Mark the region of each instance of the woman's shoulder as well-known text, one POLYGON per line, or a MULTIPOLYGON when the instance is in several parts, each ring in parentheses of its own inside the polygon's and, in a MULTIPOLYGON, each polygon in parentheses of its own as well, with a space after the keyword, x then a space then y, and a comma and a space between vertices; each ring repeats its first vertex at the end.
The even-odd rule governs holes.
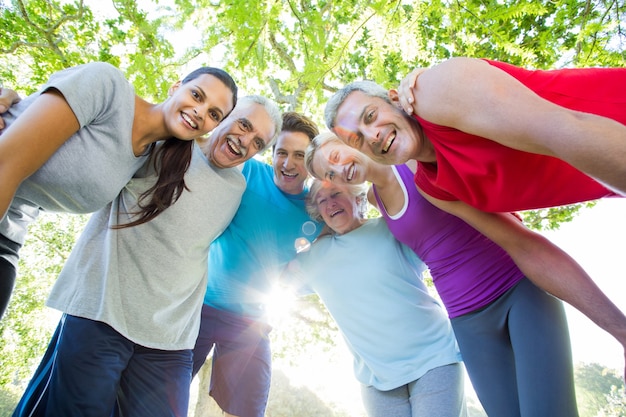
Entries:
POLYGON ((120 69, 106 62, 91 62, 60 71, 52 75, 43 91, 49 88, 54 88, 59 90, 65 95, 77 95, 79 100, 83 98, 90 100, 94 98, 88 95, 109 97, 110 100, 117 97, 127 101, 129 93, 134 95, 134 89, 120 69))

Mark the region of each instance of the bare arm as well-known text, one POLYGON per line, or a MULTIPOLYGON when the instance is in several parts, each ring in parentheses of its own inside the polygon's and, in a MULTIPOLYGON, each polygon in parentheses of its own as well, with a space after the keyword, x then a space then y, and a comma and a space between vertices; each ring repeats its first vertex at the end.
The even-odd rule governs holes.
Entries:
POLYGON ((44 164, 69 137, 79 129, 79 124, 73 112, 63 97, 58 92, 52 91, 43 94, 28 107, 0 137, 0 177, 2 181, 2 187, 0 187, 0 215, 4 216, 17 189, 23 180, 33 173, 44 164))
POLYGON ((607 118, 570 110, 543 99, 509 75, 481 60, 470 58, 452 58, 420 74, 416 85, 416 75, 412 73, 401 83, 400 101, 404 109, 412 108, 413 112, 434 123, 451 127, 495 141, 509 147, 529 152, 553 156, 561 159, 616 190, 626 194, 626 126, 607 118))
POLYGON ((600 327, 616 338, 624 346, 626 358, 626 317, 602 291, 576 261, 546 238, 528 229, 513 215, 506 213, 488 213, 480 211, 460 201, 451 202, 434 199, 430 196, 424 195, 434 205, 462 219, 506 250, 523 273, 539 287, 574 306, 600 327))

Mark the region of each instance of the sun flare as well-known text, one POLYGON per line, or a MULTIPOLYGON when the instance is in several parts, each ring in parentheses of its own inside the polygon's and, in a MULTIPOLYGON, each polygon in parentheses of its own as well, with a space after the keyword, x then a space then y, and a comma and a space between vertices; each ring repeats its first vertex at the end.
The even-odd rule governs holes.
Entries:
POLYGON ((291 287, 281 284, 275 284, 272 289, 268 294, 265 301, 266 310, 270 324, 275 325, 289 318, 292 313, 296 303, 296 296, 293 289, 291 287))

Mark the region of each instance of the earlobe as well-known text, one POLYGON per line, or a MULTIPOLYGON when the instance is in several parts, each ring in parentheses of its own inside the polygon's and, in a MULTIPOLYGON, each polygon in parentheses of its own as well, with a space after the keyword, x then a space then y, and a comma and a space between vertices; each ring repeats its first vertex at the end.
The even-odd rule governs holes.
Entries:
POLYGON ((181 83, 181 81, 179 80, 170 87, 168 91, 168 95, 171 96, 175 93, 176 90, 180 87, 181 83))
POLYGON ((388 96, 390 100, 392 105, 401 110, 403 110, 403 109, 400 102, 399 95, 398 91, 395 89, 390 89, 388 92, 388 96))

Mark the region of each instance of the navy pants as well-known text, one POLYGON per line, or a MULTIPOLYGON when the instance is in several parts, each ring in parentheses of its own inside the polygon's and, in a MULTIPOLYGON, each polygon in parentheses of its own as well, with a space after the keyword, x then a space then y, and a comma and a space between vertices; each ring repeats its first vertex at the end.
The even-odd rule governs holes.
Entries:
POLYGON ((64 315, 39 366, 14 412, 13 417, 39 416, 140 417, 187 417, 192 365, 191 350, 166 351, 148 348, 135 344, 104 323, 68 315, 64 315))
POLYGON ((204 304, 202 308, 202 316, 199 334, 193 353, 195 375, 203 364, 213 347, 213 356, 210 393, 222 410, 233 415, 245 417, 264 417, 271 383, 271 352, 269 338, 271 326, 263 322, 252 320, 231 312, 216 309, 204 304))

